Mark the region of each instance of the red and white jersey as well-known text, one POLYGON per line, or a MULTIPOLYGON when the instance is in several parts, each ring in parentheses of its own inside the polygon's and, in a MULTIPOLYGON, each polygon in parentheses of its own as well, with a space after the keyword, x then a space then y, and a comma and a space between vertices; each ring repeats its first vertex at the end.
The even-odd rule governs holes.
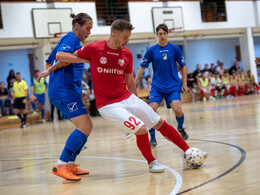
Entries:
POLYGON ((94 93, 96 101, 97 108, 100 108, 104 106, 112 103, 119 102, 127 98, 132 94, 126 87, 126 82, 124 78, 124 73, 129 74, 133 73, 133 58, 132 53, 129 49, 125 48, 121 50, 116 50, 112 49, 107 46, 106 40, 88 44, 83 47, 77 51, 79 57, 81 58, 90 59, 90 66, 93 84, 94 93))

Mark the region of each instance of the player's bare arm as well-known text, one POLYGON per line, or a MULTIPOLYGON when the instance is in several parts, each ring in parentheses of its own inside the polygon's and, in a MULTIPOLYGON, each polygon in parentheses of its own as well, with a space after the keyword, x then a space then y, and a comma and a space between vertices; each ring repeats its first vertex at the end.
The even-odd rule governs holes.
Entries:
POLYGON ((137 96, 136 84, 132 73, 130 74, 126 74, 125 72, 124 77, 125 75, 125 80, 127 84, 128 89, 137 96))
POLYGON ((45 66, 45 70, 46 70, 52 65, 46 62, 45 66))
POLYGON ((135 80, 136 85, 143 74, 145 70, 145 67, 140 67, 137 72, 135 79, 135 80))
POLYGON ((188 70, 186 66, 186 65, 182 67, 182 79, 183 77, 182 89, 185 94, 191 90, 187 87, 187 78, 188 70))
POLYGON ((67 62, 72 63, 89 63, 89 60, 87 59, 85 59, 78 57, 77 51, 76 50, 73 54, 65 52, 58 52, 56 55, 56 59, 59 61, 67 62))

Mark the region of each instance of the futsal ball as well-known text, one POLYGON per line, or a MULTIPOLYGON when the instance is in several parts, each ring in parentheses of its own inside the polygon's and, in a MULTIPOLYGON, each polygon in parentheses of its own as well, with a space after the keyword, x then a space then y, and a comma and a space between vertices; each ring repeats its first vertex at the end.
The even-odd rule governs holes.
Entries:
POLYGON ((188 167, 193 168, 198 168, 202 165, 204 161, 207 156, 207 154, 201 150, 197 148, 193 147, 189 148, 184 154, 184 159, 188 167))

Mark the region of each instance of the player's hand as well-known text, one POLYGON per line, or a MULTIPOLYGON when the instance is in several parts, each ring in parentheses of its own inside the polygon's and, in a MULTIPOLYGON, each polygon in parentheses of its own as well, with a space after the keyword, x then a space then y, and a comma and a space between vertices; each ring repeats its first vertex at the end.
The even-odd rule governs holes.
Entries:
POLYGON ((44 71, 39 74, 37 78, 37 81, 40 82, 40 80, 42 77, 46 79, 47 77, 48 76, 49 76, 51 72, 50 73, 49 69, 48 69, 44 71))
POLYGON ((21 101, 25 104, 27 103, 27 99, 26 98, 21 101))
POLYGON ((33 95, 31 95, 30 99, 31 101, 35 101, 36 99, 37 98, 33 95))
POLYGON ((255 59, 255 63, 258 64, 260 64, 260 57, 256 57, 255 59))
POLYGON ((191 91, 187 86, 188 85, 183 85, 182 88, 182 90, 185 94, 191 91))

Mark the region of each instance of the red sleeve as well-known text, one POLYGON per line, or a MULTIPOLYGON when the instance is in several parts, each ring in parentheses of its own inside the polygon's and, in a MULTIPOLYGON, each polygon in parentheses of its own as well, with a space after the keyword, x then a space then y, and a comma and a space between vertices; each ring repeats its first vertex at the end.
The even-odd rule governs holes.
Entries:
POLYGON ((127 60, 129 62, 124 71, 125 73, 130 74, 133 72, 133 57, 132 52, 129 52, 129 54, 127 60))
POLYGON ((89 59, 90 59, 91 54, 90 50, 91 52, 91 44, 88 44, 86 45, 81 48, 77 50, 77 53, 80 58, 89 59))

